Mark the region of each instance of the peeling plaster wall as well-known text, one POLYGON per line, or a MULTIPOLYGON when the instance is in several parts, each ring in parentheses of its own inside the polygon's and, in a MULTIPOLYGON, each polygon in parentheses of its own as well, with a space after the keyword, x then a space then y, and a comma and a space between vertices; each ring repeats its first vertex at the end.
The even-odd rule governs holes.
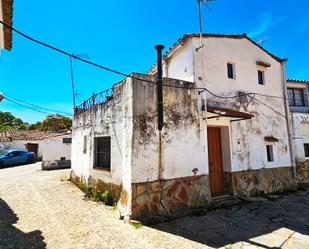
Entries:
MULTIPOLYGON (((202 119, 201 112, 198 111, 198 95, 196 90, 192 90, 167 87, 163 86, 164 104, 164 127, 162 131, 162 160, 160 164, 159 132, 157 129, 157 91, 156 86, 152 84, 134 81, 133 86, 133 100, 134 98, 133 111, 134 126, 133 135, 132 166, 132 183, 147 182, 162 179, 171 179, 191 176, 208 174, 207 159, 207 142, 205 121, 202 119)), ((164 79, 164 83, 179 86, 192 86, 192 83, 178 81, 171 79, 164 79)), ((141 75, 138 75, 139 78, 155 79, 149 76, 141 75)))
MULTIPOLYGON (((204 38, 205 47, 202 55, 204 59, 203 63, 195 63, 196 66, 195 71, 197 80, 205 74, 206 78, 202 83, 209 89, 219 95, 237 95, 238 91, 252 92, 283 97, 282 72, 282 65, 255 45, 245 39, 211 38, 204 38), (265 69, 265 85, 259 85, 258 82, 256 61, 260 60, 271 64, 271 67, 265 69), (233 62, 235 66, 236 79, 229 79, 227 76, 227 62, 233 62)), ((287 128, 285 118, 285 113, 284 100, 259 96, 254 99, 248 96, 246 101, 240 103, 239 99, 220 99, 208 94, 208 101, 218 102, 218 106, 227 107, 253 114, 255 116, 250 120, 245 120, 231 123, 232 171, 291 166, 289 149, 287 128), (275 162, 267 162, 266 151, 266 143, 264 138, 264 137, 271 136, 279 139, 279 142, 273 142, 275 162), (240 140, 240 152, 237 148, 237 141, 240 140)), ((199 39, 193 38, 194 47, 199 45, 199 39)), ((200 60, 202 54, 195 54, 195 60, 200 60)))
MULTIPOLYGON (((283 97, 282 72, 282 64, 276 60, 246 39, 236 39, 210 37, 203 38, 204 48, 197 51, 194 49, 200 47, 200 42, 199 38, 193 38, 188 41, 189 45, 180 47, 178 53, 188 54, 193 53, 193 69, 195 82, 198 87, 206 87, 213 92, 219 95, 228 96, 235 95, 239 91, 252 92, 283 97), (265 69, 265 85, 258 85, 257 69, 260 68, 255 64, 258 60, 270 63, 271 67, 265 69), (235 63, 236 79, 229 79, 227 76, 227 62, 235 63)), ((255 96, 260 102, 248 97, 246 101, 241 103, 236 99, 219 99, 207 93, 207 101, 215 102, 219 106, 233 109, 250 113, 254 115, 254 119, 231 123, 230 127, 231 161, 231 171, 238 171, 254 169, 280 167, 291 166, 291 162, 289 148, 287 127, 285 119, 285 112, 284 101, 280 99, 268 98, 260 96, 255 96), (274 150, 275 162, 267 162, 266 153, 266 143, 263 138, 267 136, 271 136, 280 140, 274 143, 274 150), (239 140, 241 145, 236 147, 239 140)), ((207 125, 226 126, 226 121, 221 118, 218 120, 207 120, 207 125)), ((173 69, 173 77, 183 80, 185 79, 182 73, 177 73, 177 70, 173 69)), ((169 60, 169 64, 177 65, 176 60, 182 56, 175 57, 173 55, 169 60)), ((182 71, 183 67, 179 66, 178 71, 182 71)))
MULTIPOLYGON (((87 182, 90 179, 100 180, 107 184, 112 184, 121 186, 126 196, 130 196, 131 186, 131 155, 130 153, 132 145, 132 88, 131 79, 127 79, 113 86, 113 99, 104 104, 94 106, 89 110, 79 115, 75 116, 73 120, 72 138, 72 170, 76 176, 87 182), (111 170, 110 172, 94 168, 94 137, 111 136, 111 170), (86 139, 86 149, 84 153, 84 139, 86 139)), ((125 209, 130 205, 130 199, 122 203, 125 209)))

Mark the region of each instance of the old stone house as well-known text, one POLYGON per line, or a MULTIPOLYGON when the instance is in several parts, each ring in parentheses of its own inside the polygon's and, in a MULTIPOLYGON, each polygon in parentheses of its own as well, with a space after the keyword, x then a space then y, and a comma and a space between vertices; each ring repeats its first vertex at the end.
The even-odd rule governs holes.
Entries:
POLYGON ((73 121, 72 139, 72 172, 71 177, 73 181, 83 181, 90 185, 96 185, 103 190, 110 190, 114 198, 120 197, 119 209, 122 216, 138 219, 152 218, 169 215, 184 215, 197 208, 206 207, 219 196, 248 196, 286 190, 295 187, 293 154, 290 149, 288 113, 288 104, 286 100, 285 61, 271 54, 244 35, 203 35, 202 41, 198 35, 186 35, 166 53, 163 62, 164 74, 163 89, 164 123, 163 130, 159 133, 157 125, 157 100, 156 67, 151 68, 148 75, 134 74, 113 86, 112 93, 103 92, 90 98, 76 109, 73 121))
POLYGON ((287 89, 292 123, 293 131, 293 143, 295 154, 295 159, 297 166, 297 172, 299 177, 306 181, 309 181, 309 100, 308 96, 309 88, 309 81, 303 80, 297 80, 291 79, 287 81, 287 89))

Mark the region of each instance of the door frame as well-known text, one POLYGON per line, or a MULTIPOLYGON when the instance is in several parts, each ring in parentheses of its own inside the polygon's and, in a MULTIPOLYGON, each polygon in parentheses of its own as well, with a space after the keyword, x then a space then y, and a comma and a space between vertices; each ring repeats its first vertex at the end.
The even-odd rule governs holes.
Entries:
POLYGON ((222 142, 222 126, 207 126, 207 139, 208 157, 208 162, 209 180, 209 187, 210 195, 213 197, 219 194, 225 194, 226 190, 225 174, 224 167, 223 155, 222 142), (218 143, 219 141, 220 157, 219 155, 222 171, 222 175, 220 180, 222 183, 222 187, 221 185, 222 191, 214 193, 212 192, 211 181, 212 181, 211 178, 210 162, 209 143, 209 129, 217 129, 219 132, 218 143))

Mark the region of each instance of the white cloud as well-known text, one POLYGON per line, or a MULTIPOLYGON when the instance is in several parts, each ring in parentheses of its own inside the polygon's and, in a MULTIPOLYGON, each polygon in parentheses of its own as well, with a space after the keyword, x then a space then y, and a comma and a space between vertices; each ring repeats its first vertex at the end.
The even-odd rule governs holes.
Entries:
POLYGON ((255 28, 248 33, 248 36, 251 37, 255 37, 264 33, 277 25, 282 22, 286 19, 286 16, 283 16, 275 20, 272 14, 268 12, 264 12, 263 16, 262 16, 260 25, 255 28))

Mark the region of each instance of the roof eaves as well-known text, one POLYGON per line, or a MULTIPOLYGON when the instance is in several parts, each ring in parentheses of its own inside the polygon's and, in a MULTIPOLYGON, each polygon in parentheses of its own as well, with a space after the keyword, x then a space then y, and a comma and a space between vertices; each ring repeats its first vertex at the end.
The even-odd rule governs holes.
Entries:
MULTIPOLYGON (((274 55, 265 49, 250 38, 248 37, 246 33, 242 34, 215 34, 204 34, 206 33, 202 34, 202 37, 207 38, 207 37, 222 38, 242 39, 246 39, 255 45, 277 61, 281 63, 285 62, 288 60, 285 58, 281 58, 277 56, 274 55)), ((165 60, 174 52, 186 43, 186 41, 190 38, 199 38, 201 34, 194 33, 190 34, 188 33, 183 35, 183 37, 178 39, 178 42, 174 43, 166 52, 163 57, 163 60, 165 60)), ((148 71, 147 73, 149 73, 155 69, 156 65, 155 63, 148 71)))
POLYGON ((309 83, 309 80, 305 80, 293 79, 288 79, 285 81, 289 82, 302 83, 309 83))

